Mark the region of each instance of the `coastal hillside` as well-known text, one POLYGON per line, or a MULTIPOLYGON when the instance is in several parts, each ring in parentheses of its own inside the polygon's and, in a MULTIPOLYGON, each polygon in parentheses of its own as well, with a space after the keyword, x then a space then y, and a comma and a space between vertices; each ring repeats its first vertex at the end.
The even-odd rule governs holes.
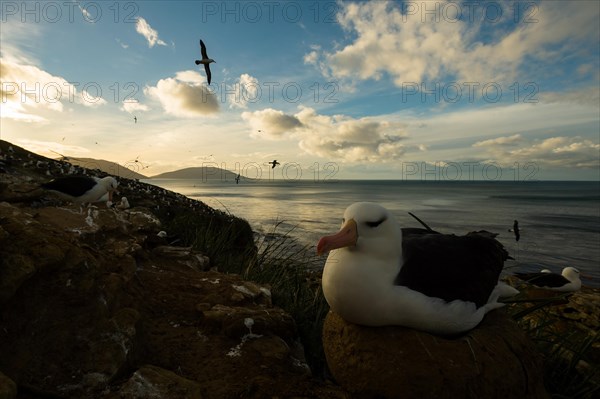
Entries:
POLYGON ((205 181, 209 180, 210 181, 216 180, 234 182, 237 174, 221 168, 213 167, 206 167, 192 167, 164 173, 152 176, 151 178, 162 179, 192 179, 205 181))
POLYGON ((138 171, 143 171, 144 167, 138 160, 138 163, 134 160, 124 164, 120 164, 113 162, 99 159, 89 158, 76 158, 66 157, 64 160, 73 165, 88 169, 97 169, 107 174, 114 176, 122 177, 130 179, 147 179, 148 177, 138 171))

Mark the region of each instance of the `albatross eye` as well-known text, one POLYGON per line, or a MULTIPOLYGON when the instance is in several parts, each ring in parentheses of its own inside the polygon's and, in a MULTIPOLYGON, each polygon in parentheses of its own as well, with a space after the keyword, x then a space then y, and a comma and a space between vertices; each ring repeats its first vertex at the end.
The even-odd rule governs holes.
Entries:
POLYGON ((366 225, 372 228, 374 228, 378 226, 386 220, 385 216, 384 218, 381 219, 377 221, 371 222, 373 221, 369 221, 365 222, 366 225))

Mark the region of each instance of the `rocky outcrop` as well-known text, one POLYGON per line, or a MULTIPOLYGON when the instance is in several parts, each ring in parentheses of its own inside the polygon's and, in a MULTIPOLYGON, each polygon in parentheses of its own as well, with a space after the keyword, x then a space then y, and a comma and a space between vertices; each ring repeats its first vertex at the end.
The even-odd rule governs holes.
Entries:
POLYGON ((488 314, 480 325, 466 334, 456 338, 445 338, 402 327, 365 327, 347 322, 333 312, 329 313, 324 324, 323 341, 329 367, 337 382, 358 398, 472 398, 547 398, 543 383, 541 361, 530 341, 512 320, 501 311, 495 311, 488 314))
POLYGON ((38 171, 39 159, 17 147, 7 153, 5 142, 0 142, 1 157, 0 186, 0 397, 12 399, 17 395, 32 399, 48 397, 73 398, 180 398, 345 397, 341 389, 314 379, 306 363, 294 320, 285 312, 272 304, 270 287, 243 280, 239 275, 219 272, 219 264, 240 261, 252 254, 252 233, 246 222, 211 210, 203 204, 141 183, 121 180, 120 195, 129 195, 131 209, 107 208, 105 204, 85 209, 45 198, 45 194, 32 195, 30 190, 56 170, 64 172, 66 167, 48 159, 38 171), (195 234, 218 235, 222 230, 227 238, 211 256, 190 246, 195 234), (178 231, 178 220, 185 220, 186 227, 178 231), (164 229, 169 234, 156 235, 164 229))
POLYGON ((169 386, 169 397, 231 397, 246 391, 256 377, 271 381, 270 389, 277 393, 276 381, 307 381, 310 375, 293 321, 289 315, 272 305, 270 288, 242 280, 239 276, 206 271, 208 258, 188 248, 171 248, 164 246, 146 249, 145 238, 160 229, 160 223, 151 213, 134 208, 130 210, 96 209, 82 215, 77 208, 63 207, 40 208, 34 211, 0 202, 0 283, 2 295, 0 305, 0 370, 18 384, 19 389, 39 394, 67 397, 144 397, 143 392, 161 392, 169 386))

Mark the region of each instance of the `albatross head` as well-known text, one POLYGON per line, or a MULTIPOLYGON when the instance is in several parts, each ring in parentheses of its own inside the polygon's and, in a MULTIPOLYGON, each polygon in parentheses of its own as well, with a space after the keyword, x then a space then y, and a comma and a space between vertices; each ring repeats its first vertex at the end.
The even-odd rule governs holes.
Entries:
POLYGON ((108 194, 108 200, 112 202, 113 193, 116 191, 118 184, 117 180, 114 177, 108 176, 101 179, 100 178, 100 183, 104 188, 108 194))
POLYGON ((579 270, 573 267, 565 267, 561 273, 563 277, 572 282, 574 282, 580 279, 580 274, 579 270))
POLYGON ((341 228, 336 234, 320 238, 317 247, 317 255, 336 249, 344 248, 383 255, 384 254, 396 256, 401 255, 401 230, 388 210, 378 204, 367 202, 359 202, 351 205, 345 210, 341 228))

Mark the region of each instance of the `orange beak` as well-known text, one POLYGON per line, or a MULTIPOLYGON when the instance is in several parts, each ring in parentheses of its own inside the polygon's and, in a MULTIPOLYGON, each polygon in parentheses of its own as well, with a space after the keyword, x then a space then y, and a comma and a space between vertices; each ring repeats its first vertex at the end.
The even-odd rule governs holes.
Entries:
POLYGON ((317 244, 317 255, 321 255, 326 252, 336 249, 355 245, 358 238, 357 227, 356 223, 353 219, 349 219, 342 227, 339 232, 333 235, 322 237, 317 244))

